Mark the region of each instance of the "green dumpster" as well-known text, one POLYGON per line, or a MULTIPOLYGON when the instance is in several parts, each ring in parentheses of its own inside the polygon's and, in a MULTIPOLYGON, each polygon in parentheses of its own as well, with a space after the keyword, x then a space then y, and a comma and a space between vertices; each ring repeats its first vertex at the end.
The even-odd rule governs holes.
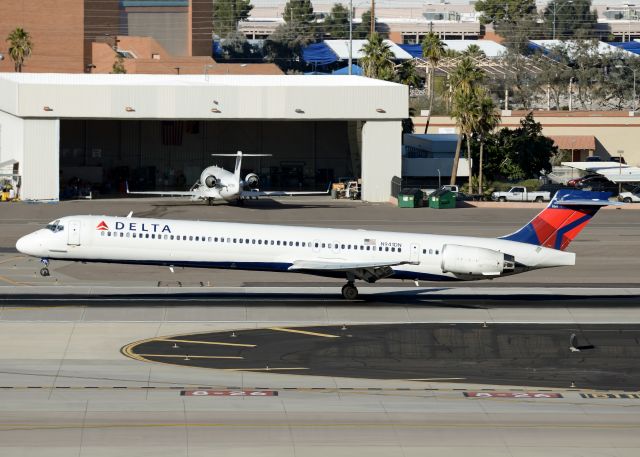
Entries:
POLYGON ((445 189, 440 189, 429 195, 428 207, 432 208, 439 209, 456 208, 456 197, 455 193, 445 189))
POLYGON ((398 196, 398 206, 401 208, 414 208, 422 206, 424 196, 423 192, 419 189, 415 188, 405 188, 407 189, 402 189, 398 196))

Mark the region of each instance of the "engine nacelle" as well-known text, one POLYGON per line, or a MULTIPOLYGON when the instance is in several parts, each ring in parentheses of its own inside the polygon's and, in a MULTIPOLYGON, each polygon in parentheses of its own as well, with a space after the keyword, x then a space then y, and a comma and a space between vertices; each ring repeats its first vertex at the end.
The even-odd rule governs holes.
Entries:
POLYGON ((506 272, 512 272, 515 268, 515 264, 513 256, 494 250, 483 248, 448 244, 443 246, 442 253, 442 259, 441 266, 444 273, 449 272, 462 275, 483 276, 498 276, 506 272))
POLYGON ((208 175, 204 180, 204 185, 205 185, 209 188, 214 188, 218 183, 219 182, 217 178, 213 175, 208 175))
POLYGON ((250 188, 253 189, 258 188, 260 181, 259 177, 257 174, 253 173, 248 173, 250 174, 247 174, 244 180, 245 185, 250 188))

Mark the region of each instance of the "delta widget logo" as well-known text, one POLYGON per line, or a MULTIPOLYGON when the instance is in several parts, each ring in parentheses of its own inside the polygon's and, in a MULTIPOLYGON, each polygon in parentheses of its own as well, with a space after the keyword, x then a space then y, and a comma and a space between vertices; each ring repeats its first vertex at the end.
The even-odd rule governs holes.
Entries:
POLYGON ((109 230, 108 225, 104 222, 106 221, 102 221, 97 225, 96 229, 100 231, 105 231, 109 230))

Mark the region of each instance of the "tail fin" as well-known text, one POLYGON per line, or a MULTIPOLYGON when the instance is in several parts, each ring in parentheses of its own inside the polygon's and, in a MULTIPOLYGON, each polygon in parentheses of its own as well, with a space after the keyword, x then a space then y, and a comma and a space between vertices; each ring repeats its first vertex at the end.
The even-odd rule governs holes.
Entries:
POLYGON ((590 221, 601 207, 613 204, 607 200, 612 194, 608 192, 598 192, 564 189, 557 192, 547 207, 525 226, 511 234, 501 237, 501 239, 509 240, 562 250, 566 249, 570 243, 590 221))

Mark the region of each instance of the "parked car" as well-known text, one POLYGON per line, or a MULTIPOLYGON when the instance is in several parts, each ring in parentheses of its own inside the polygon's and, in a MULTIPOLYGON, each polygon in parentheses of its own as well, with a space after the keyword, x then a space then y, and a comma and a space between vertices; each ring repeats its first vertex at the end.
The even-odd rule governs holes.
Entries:
POLYGON ((550 192, 540 191, 529 191, 524 187, 512 187, 509 191, 503 192, 493 192, 491 195, 492 200, 504 202, 509 201, 534 201, 536 202, 549 201, 551 197, 550 192))
POLYGON ((619 200, 623 201, 625 203, 640 202, 640 186, 636 186, 630 191, 620 193, 619 198, 619 200))
POLYGON ((603 159, 599 156, 595 155, 594 156, 590 156, 585 159, 586 162, 601 162, 602 160, 603 159))
POLYGON ((601 175, 593 174, 589 174, 584 176, 576 178, 570 179, 572 180, 567 181, 567 185, 571 187, 577 187, 578 184, 584 180, 590 178, 595 177, 601 175))
POLYGON ((601 175, 596 175, 587 177, 576 183, 575 187, 582 190, 599 191, 605 191, 612 192, 617 195, 619 185, 609 180, 605 177, 601 175))

